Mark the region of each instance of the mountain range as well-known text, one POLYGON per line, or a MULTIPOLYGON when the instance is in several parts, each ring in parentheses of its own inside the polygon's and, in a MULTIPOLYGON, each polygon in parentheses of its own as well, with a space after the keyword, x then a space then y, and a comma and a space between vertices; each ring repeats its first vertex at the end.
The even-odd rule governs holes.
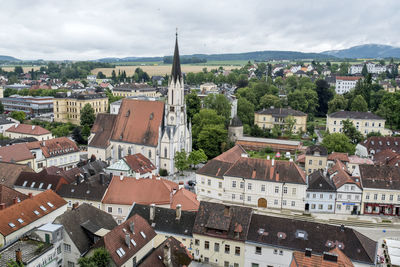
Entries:
MULTIPOLYGON (((332 50, 319 53, 308 53, 292 51, 261 51, 242 53, 218 54, 201 54, 183 55, 182 58, 192 58, 205 59, 208 61, 217 61, 250 60, 262 61, 269 60, 303 60, 307 59, 324 60, 331 60, 348 58, 350 59, 359 58, 363 59, 396 58, 400 58, 400 47, 396 47, 387 45, 373 44, 366 44, 340 50, 332 50)), ((163 61, 164 57, 126 57, 122 58, 111 57, 107 58, 101 58, 94 61, 115 63, 120 62, 156 62, 163 61)), ((5 62, 3 61, 13 62, 20 61, 19 59, 9 56, 0 55, 0 61, 5 62)))

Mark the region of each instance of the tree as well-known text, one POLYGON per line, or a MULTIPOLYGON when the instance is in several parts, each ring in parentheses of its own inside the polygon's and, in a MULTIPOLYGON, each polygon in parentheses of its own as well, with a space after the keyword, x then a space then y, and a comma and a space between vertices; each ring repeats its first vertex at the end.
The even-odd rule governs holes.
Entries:
POLYGON ((293 128, 296 122, 296 119, 292 116, 287 116, 285 119, 286 126, 285 127, 286 133, 290 136, 291 136, 293 132, 293 128))
POLYGON ((175 166, 182 174, 184 169, 185 170, 189 168, 189 162, 187 154, 185 150, 181 150, 183 151, 177 151, 175 154, 174 160, 175 166))
POLYGON ((194 166, 195 166, 201 163, 205 163, 207 160, 207 156, 202 148, 198 150, 193 150, 189 155, 188 159, 190 164, 194 166))
POLYGON ((193 92, 185 96, 186 99, 187 113, 189 119, 192 120, 194 115, 198 113, 200 111, 201 105, 201 100, 195 92, 193 92))
POLYGON ((231 113, 231 105, 229 101, 225 95, 221 94, 210 94, 203 100, 204 106, 205 108, 212 109, 216 111, 218 115, 219 115, 223 116, 226 120, 228 123, 231 113))
POLYGON ((219 124, 220 125, 205 125, 199 134, 197 142, 197 147, 203 149, 208 158, 213 158, 221 154, 224 150, 224 146, 226 146, 227 138, 228 137, 227 132, 223 125, 219 124))
POLYGON ((112 74, 111 78, 114 84, 115 83, 117 82, 117 78, 115 70, 114 69, 112 70, 112 74))
POLYGON ((3 106, 2 102, 0 102, 0 114, 4 113, 4 104, 3 106))
POLYGON ((92 107, 88 102, 82 109, 81 112, 80 124, 83 126, 87 125, 88 126, 91 128, 96 118, 94 109, 92 107))
POLYGON ((86 143, 83 137, 82 138, 81 129, 79 127, 75 127, 73 131, 72 132, 72 138, 79 144, 84 144, 86 143))
POLYGON ((368 70, 366 65, 364 63, 364 65, 361 72, 362 76, 366 77, 368 74, 368 70))
POLYGON ((351 104, 351 111, 355 111, 366 112, 368 111, 368 105, 363 96, 359 95, 357 95, 353 100, 351 104))
POLYGON ((11 113, 11 117, 16 120, 17 120, 22 123, 26 118, 26 113, 22 111, 14 111, 11 113))
POLYGON ((83 257, 79 258, 78 263, 80 267, 107 267, 111 266, 111 258, 109 253, 106 249, 102 248, 99 248, 94 250, 94 252, 93 256, 89 257, 83 257))
POLYGON ((272 106, 278 108, 282 107, 282 102, 279 97, 278 97, 274 95, 267 94, 263 96, 262 96, 260 100, 259 109, 268 108, 269 108, 272 106))
POLYGON ((318 95, 318 105, 319 103, 317 110, 319 116, 324 116, 327 114, 328 110, 328 102, 332 99, 334 95, 334 91, 330 89, 330 87, 326 80, 321 79, 316 81, 316 91, 318 95))
POLYGON ((104 72, 99 71, 97 75, 97 79, 105 79, 106 77, 107 76, 102 73, 104 72))
POLYGON ((380 137, 383 135, 379 132, 370 132, 367 134, 367 138, 374 137, 375 136, 380 137))
POLYGON ((239 76, 236 84, 238 88, 246 87, 248 84, 248 76, 245 74, 240 74, 239 76))
POLYGON ((24 73, 23 68, 21 66, 17 66, 14 68, 14 72, 18 75, 20 75, 24 73))
MULTIPOLYGON (((225 127, 225 118, 217 114, 215 110, 207 109, 201 109, 200 112, 194 115, 192 123, 192 131, 193 143, 194 147, 197 147, 197 140, 200 133, 205 126, 210 125, 222 125, 222 127, 225 127)), ((208 153, 205 150, 206 154, 208 153)))
POLYGON ((297 89, 297 90, 288 94, 288 103, 290 107, 296 110, 299 110, 303 112, 309 114, 307 115, 312 116, 315 114, 317 106, 318 106, 318 96, 315 90, 310 89, 302 90, 297 89))
POLYGON ((248 124, 246 125, 252 126, 254 122, 254 113, 255 109, 254 105, 245 98, 240 97, 238 100, 237 114, 243 124, 248 124))
POLYGON ((343 125, 343 132, 350 140, 353 144, 357 144, 363 140, 363 137, 361 133, 360 133, 349 119, 342 121, 343 125))
POLYGON ((350 140, 345 134, 341 133, 333 133, 325 136, 323 140, 322 145, 323 146, 327 149, 329 153, 335 152, 339 152, 348 153, 351 155, 354 154, 355 149, 355 145, 353 145, 350 141, 350 140))
POLYGON ((332 100, 328 102, 328 114, 341 110, 345 110, 347 107, 348 100, 342 95, 335 95, 333 99, 332 100))

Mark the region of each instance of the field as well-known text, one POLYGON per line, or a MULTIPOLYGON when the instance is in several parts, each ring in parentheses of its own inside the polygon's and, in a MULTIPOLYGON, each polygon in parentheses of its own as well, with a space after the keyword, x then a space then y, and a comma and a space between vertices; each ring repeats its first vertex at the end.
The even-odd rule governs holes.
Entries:
MULTIPOLYGON (((35 70, 33 71, 39 70, 41 66, 22 66, 24 73, 26 73, 32 70, 33 69, 35 70)), ((14 71, 15 66, 19 66, 17 65, 13 66, 1 67, 3 70, 8 72, 10 71, 14 71)))
MULTIPOLYGON (((92 73, 97 75, 100 71, 108 77, 111 77, 112 70, 116 69, 115 70, 116 74, 120 71, 125 71, 128 76, 132 76, 136 68, 140 67, 143 71, 147 72, 150 76, 170 74, 172 65, 162 65, 143 65, 121 66, 117 66, 114 68, 97 68, 91 71, 92 73)), ((182 71, 186 73, 191 72, 198 73, 196 72, 201 72, 203 68, 207 68, 209 70, 216 67, 221 65, 211 66, 207 64, 199 65, 191 65, 181 64, 182 71)), ((229 70, 239 68, 239 66, 228 65, 230 66, 223 66, 225 70, 229 70)))

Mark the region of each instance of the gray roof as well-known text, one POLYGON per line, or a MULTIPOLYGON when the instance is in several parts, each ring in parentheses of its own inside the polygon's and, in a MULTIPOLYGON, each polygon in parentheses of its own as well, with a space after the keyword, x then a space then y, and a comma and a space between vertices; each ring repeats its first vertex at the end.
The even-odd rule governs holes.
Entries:
POLYGON ((238 127, 243 126, 242 122, 238 116, 234 116, 234 117, 231 122, 230 127, 238 127))
POLYGON ((2 117, 0 117, 0 125, 10 124, 14 124, 16 123, 10 120, 8 120, 2 117))
POLYGON ((311 174, 308 179, 309 179, 307 191, 324 192, 335 192, 336 188, 332 181, 327 177, 323 174, 322 170, 317 170, 311 174))
POLYGON ((10 266, 6 264, 11 260, 15 261, 16 255, 16 251, 20 249, 22 253, 22 260, 23 266, 27 265, 36 259, 44 254, 49 250, 53 248, 53 244, 45 244, 47 243, 29 239, 25 240, 19 240, 6 248, 0 252, 0 266, 10 266), (42 247, 42 249, 38 248, 42 247))
POLYGON ((87 252, 90 247, 94 242, 94 241, 90 236, 87 229, 93 229, 93 225, 96 225, 106 229, 111 230, 118 225, 112 216, 112 215, 107 213, 88 204, 85 203, 72 210, 66 212, 55 219, 53 223, 63 224, 65 231, 69 236, 82 255, 87 252))
POLYGON ((276 108, 272 107, 270 108, 261 110, 256 112, 258 114, 267 115, 271 115, 274 117, 286 117, 290 115, 293 116, 307 116, 307 114, 300 111, 295 110, 290 108, 276 108))
POLYGON ((366 112, 350 111, 345 111, 341 110, 343 111, 339 111, 329 114, 328 117, 335 118, 354 119, 368 119, 381 120, 385 120, 379 116, 374 114, 370 112, 366 112))

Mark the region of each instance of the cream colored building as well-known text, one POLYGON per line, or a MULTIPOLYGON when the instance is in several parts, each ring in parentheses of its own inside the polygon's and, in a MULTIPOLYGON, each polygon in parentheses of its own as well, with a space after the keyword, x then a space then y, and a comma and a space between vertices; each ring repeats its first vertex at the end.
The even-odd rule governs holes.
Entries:
POLYGON ((343 130, 343 121, 347 119, 351 121, 358 131, 365 136, 369 133, 374 132, 379 132, 384 136, 393 134, 391 130, 385 128, 385 119, 382 118, 370 112, 345 111, 339 111, 327 115, 326 129, 331 133, 341 133, 343 130))
POLYGON ((294 110, 290 108, 278 108, 270 107, 272 108, 262 110, 255 112, 255 116, 254 123, 256 125, 262 129, 272 129, 276 125, 283 129, 287 129, 288 125, 288 119, 291 118, 295 120, 292 131, 295 133, 301 132, 305 132, 307 128, 306 129, 307 118, 307 114, 300 111, 294 110))
POLYGON ((6 130, 4 131, 4 135, 9 138, 11 139, 24 138, 31 137, 35 138, 39 141, 41 141, 48 140, 53 138, 51 132, 41 127, 36 125, 20 124, 14 124, 16 125, 10 127, 6 130))
POLYGON ((80 125, 81 111, 86 104, 90 104, 94 110, 94 114, 102 113, 106 113, 108 109, 108 97, 104 93, 94 94, 70 94, 60 93, 62 94, 57 94, 53 101, 54 115, 54 121, 59 122, 65 123, 70 122, 76 125, 80 125))
POLYGON ((325 169, 327 165, 328 152, 326 148, 318 145, 314 145, 307 148, 306 154, 305 157, 305 170, 307 174, 310 174, 315 171, 321 169, 325 169))
POLYGON ((219 93, 217 85, 213 83, 205 83, 201 85, 200 86, 200 92, 204 94, 205 93, 214 93, 218 94, 219 93))
POLYGON ((149 84, 141 83, 133 83, 129 84, 122 84, 113 88, 112 92, 113 96, 124 97, 134 97, 138 96, 153 97, 160 97, 161 95, 157 90, 157 88, 147 85, 149 84))

